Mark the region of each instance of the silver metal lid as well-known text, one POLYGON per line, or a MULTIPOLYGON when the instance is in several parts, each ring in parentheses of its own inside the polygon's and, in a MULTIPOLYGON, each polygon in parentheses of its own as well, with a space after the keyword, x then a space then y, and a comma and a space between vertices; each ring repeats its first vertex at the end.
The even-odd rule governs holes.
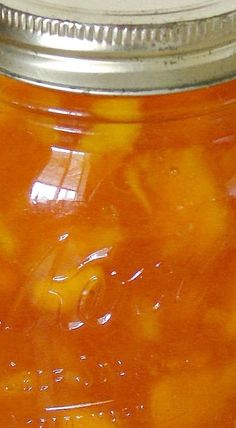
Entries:
POLYGON ((122 93, 129 94, 169 92, 207 85, 236 77, 236 0, 73 0, 4 0, 0 7, 0 72, 35 84, 80 92, 108 93, 117 94, 122 93))

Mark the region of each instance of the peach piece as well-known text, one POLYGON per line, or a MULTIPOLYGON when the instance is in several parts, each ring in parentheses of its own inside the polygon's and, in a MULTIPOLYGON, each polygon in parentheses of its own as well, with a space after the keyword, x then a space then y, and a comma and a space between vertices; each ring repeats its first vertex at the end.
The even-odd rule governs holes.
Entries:
POLYGON ((129 185, 133 192, 136 197, 139 201, 142 206, 147 213, 147 214, 152 215, 152 204, 150 200, 148 195, 142 185, 142 178, 141 174, 138 174, 136 169, 135 167, 131 165, 127 170, 125 174, 126 183, 129 185))
MULTIPOLYGON (((32 301, 41 311, 46 312, 60 313, 68 315, 78 310, 78 304, 86 312, 88 311, 88 299, 93 295, 95 300, 104 293, 105 285, 105 277, 102 263, 103 259, 107 257, 112 248, 122 239, 122 234, 119 228, 114 225, 114 227, 88 227, 74 228, 63 241, 59 242, 55 247, 41 262, 37 267, 30 279, 29 285, 32 301)), ((89 305, 94 305, 91 300, 89 305)))
POLYGON ((70 277, 57 280, 42 280, 33 284, 32 291, 32 302, 41 310, 55 312, 59 311, 63 314, 68 314, 76 310, 82 297, 85 305, 85 299, 91 293, 95 293, 95 289, 99 288, 103 289, 105 285, 105 281, 103 271, 100 266, 90 265, 87 266, 80 268, 76 274, 74 274, 70 277))
POLYGON ((227 225, 228 211, 223 201, 221 192, 213 175, 210 170, 204 157, 203 149, 193 146, 179 149, 168 149, 158 152, 144 153, 136 158, 126 170, 125 177, 131 190, 139 201, 141 206, 153 223, 153 228, 160 242, 162 257, 189 256, 204 256, 217 246, 225 232, 227 225))
POLYGON ((119 98, 102 98, 98 100, 92 105, 91 110, 96 115, 100 118, 102 118, 113 121, 139 121, 142 117, 141 105, 140 100, 133 98, 119 98))
POLYGON ((141 116, 140 107, 140 102, 136 99, 126 98, 122 99, 107 98, 98 100, 92 105, 91 110, 94 114, 102 118, 112 122, 98 123, 94 125, 89 134, 83 136, 79 142, 79 149, 83 151, 102 154, 115 152, 122 153, 130 152, 140 133, 140 125, 137 123, 128 123, 129 121, 140 120, 141 116))
POLYGON ((137 314, 134 319, 133 316, 130 320, 130 326, 135 337, 143 341, 159 341, 162 333, 161 328, 162 328, 159 311, 150 305, 151 304, 144 303, 141 309, 139 309, 137 314))
POLYGON ((181 373, 175 376, 163 378, 155 387, 152 395, 151 402, 152 413, 154 422, 154 427, 161 428, 176 428, 176 426, 183 428, 197 428, 203 424, 212 423, 217 416, 221 415, 228 400, 233 397, 236 378, 236 364, 217 370, 208 369, 193 373, 181 373))
POLYGON ((219 328, 222 334, 223 331, 223 338, 228 341, 235 340, 236 338, 236 311, 235 306, 233 304, 223 309, 221 308, 213 308, 208 311, 205 317, 204 321, 206 326, 211 328, 215 330, 216 328, 219 332, 219 328))
POLYGON ((78 231, 74 228, 74 241, 75 249, 77 246, 77 252, 84 258, 88 257, 92 253, 100 250, 104 248, 112 248, 116 246, 123 238, 123 232, 116 224, 105 227, 99 225, 88 227, 82 227, 78 231))
POLYGON ((6 378, 0 379, 0 396, 10 397, 13 396, 20 395, 23 393, 28 393, 32 394, 39 390, 40 380, 35 373, 23 371, 14 374, 6 378))
POLYGON ((119 152, 126 153, 131 151, 135 142, 139 136, 140 130, 140 126, 137 124, 109 123, 104 124, 96 124, 91 131, 91 134, 85 135, 81 138, 78 148, 82 151, 94 153, 99 153, 103 154, 113 152, 119 152))
POLYGON ((10 231, 1 219, 0 220, 0 251, 4 257, 8 258, 13 256, 16 250, 16 242, 13 236, 10 231))

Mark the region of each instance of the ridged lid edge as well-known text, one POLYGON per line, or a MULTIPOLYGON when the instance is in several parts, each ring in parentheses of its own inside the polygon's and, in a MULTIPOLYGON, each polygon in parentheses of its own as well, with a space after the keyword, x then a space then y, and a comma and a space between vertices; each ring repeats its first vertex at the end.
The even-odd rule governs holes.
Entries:
POLYGON ((218 81, 233 78, 236 74, 236 10, 226 14, 204 19, 172 23, 141 25, 125 25, 95 24, 66 21, 33 15, 19 10, 15 10, 0 4, 0 68, 2 72, 33 83, 73 91, 109 93, 142 93, 165 92, 214 83, 218 81))

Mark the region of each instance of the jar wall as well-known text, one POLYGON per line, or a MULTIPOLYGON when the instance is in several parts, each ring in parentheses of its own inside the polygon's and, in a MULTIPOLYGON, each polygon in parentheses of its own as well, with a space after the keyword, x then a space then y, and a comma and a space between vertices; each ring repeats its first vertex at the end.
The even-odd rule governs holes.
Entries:
POLYGON ((3 427, 82 428, 138 427, 143 428, 232 428, 236 417, 235 405, 236 275, 236 121, 236 81, 209 88, 176 94, 139 97, 119 97, 71 94, 36 87, 1 77, 0 115, 1 155, 0 178, 1 185, 0 248, 0 393, 2 406, 1 419, 3 427))

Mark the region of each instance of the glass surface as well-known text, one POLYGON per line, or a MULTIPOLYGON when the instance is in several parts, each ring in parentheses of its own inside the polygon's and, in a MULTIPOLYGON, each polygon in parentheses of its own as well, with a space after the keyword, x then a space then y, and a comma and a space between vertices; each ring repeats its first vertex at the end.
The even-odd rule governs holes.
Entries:
POLYGON ((205 89, 180 94, 145 97, 109 97, 69 94, 35 87, 1 77, 0 116, 1 158, 0 171, 0 399, 1 405, 0 426, 6 428, 233 428, 236 417, 235 385, 236 381, 236 154, 236 81, 205 89))

